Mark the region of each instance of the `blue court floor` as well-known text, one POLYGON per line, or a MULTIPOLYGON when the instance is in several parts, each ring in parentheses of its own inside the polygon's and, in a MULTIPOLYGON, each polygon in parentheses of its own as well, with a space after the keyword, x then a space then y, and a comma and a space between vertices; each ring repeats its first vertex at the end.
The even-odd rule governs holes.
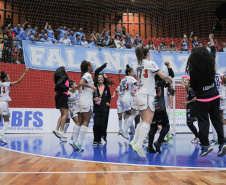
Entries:
MULTIPOLYGON (((69 142, 64 143, 60 142, 58 138, 53 134, 6 134, 5 138, 9 144, 4 145, 0 142, 0 147, 21 152, 45 156, 78 160, 101 162, 118 163, 125 164, 146 165, 163 166, 186 167, 211 167, 226 168, 226 156, 222 157, 217 157, 218 147, 219 146, 215 146, 215 149, 208 155, 204 157, 199 157, 200 150, 200 146, 197 144, 192 144, 191 141, 193 138, 193 134, 177 134, 171 142, 167 145, 163 145, 161 154, 150 154, 148 153, 146 158, 142 158, 137 155, 128 144, 128 141, 115 133, 109 133, 107 139, 106 145, 102 140, 103 146, 92 146, 93 138, 93 133, 88 133, 83 144, 84 151, 82 152, 74 150, 69 144, 69 142)), ((68 142, 72 134, 67 133, 68 142)))

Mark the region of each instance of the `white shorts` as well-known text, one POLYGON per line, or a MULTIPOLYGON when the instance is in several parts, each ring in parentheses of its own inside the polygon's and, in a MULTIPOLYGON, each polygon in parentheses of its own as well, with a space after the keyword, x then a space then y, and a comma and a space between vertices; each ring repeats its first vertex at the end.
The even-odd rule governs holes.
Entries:
POLYGON ((117 113, 119 114, 120 113, 124 113, 124 112, 123 108, 119 99, 117 101, 117 113))
POLYGON ((149 107, 151 110, 152 111, 154 112, 155 110, 155 105, 154 96, 146 95, 141 95, 137 94, 139 95, 135 95, 134 99, 136 110, 143 111, 141 110, 145 110, 149 107))
POLYGON ((71 117, 70 111, 68 111, 68 117, 66 118, 70 119, 78 116, 76 109, 73 110, 72 108, 73 115, 71 117))
POLYGON ((226 100, 220 100, 220 110, 225 110, 226 102, 226 100))
POLYGON ((81 105, 77 104, 79 105, 76 105, 76 109, 77 113, 86 113, 90 111, 90 109, 92 113, 93 111, 93 106, 81 105))
POLYGON ((133 100, 128 100, 125 99, 121 100, 120 104, 121 102, 123 112, 130 111, 132 109, 136 110, 135 109, 135 105, 133 100))
POLYGON ((0 101, 0 115, 6 116, 9 115, 9 109, 8 102, 2 101, 0 101))

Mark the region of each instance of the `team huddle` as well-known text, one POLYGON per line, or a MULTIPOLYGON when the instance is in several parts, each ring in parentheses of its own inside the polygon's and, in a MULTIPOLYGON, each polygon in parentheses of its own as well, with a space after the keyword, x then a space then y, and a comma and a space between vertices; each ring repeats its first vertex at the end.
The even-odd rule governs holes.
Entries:
MULTIPOLYGON (((168 141, 172 139, 169 120, 169 112, 172 99, 176 92, 171 86, 172 80, 174 73, 168 61, 164 62, 168 70, 168 75, 162 72, 154 61, 150 60, 149 49, 140 44, 135 50, 137 58, 138 64, 136 71, 137 79, 134 76, 134 69, 127 65, 125 71, 126 75, 122 80, 120 77, 120 84, 117 88, 113 96, 118 92, 117 108, 119 119, 119 135, 130 141, 128 130, 133 130, 134 136, 129 144, 137 153, 140 157, 146 157, 146 152, 144 149, 144 143, 148 141, 147 152, 154 153, 156 152, 161 153, 161 146, 164 142, 166 136, 168 141), (154 143, 154 136, 161 129, 158 140, 154 143), (124 124, 122 127, 122 115, 124 113, 124 124), (134 128, 133 123, 135 118, 136 128, 134 128)), ((214 135, 215 145, 218 141, 219 146, 218 157, 226 155, 226 145, 224 135, 226 135, 226 122, 223 116, 223 112, 225 109, 225 89, 224 84, 226 81, 225 75, 215 71, 215 60, 205 48, 194 48, 188 60, 186 71, 190 76, 182 75, 182 84, 187 93, 187 101, 183 102, 186 106, 187 116, 187 125, 195 136, 193 143, 200 143, 202 147, 200 156, 203 157, 213 150, 214 146, 209 143, 209 117, 212 123, 214 135), (193 125, 194 121, 198 121, 199 130, 193 125), (205 74, 201 71, 208 71, 205 74)), ((66 133, 71 119, 75 122, 71 139, 69 143, 74 149, 83 151, 83 142, 85 138, 93 111, 94 104, 100 104, 101 96, 104 101, 103 93, 107 97, 107 86, 96 86, 91 75, 93 71, 92 63, 84 60, 81 64, 81 78, 78 86, 74 81, 70 80, 65 67, 60 67, 55 71, 54 76, 55 88, 56 94, 55 98, 56 108, 60 110, 60 116, 58 120, 56 129, 52 132, 63 142, 67 141, 66 133), (97 90, 100 97, 94 95, 97 90)), ((26 69, 25 72, 17 82, 10 82, 9 76, 3 72, 1 74, 0 114, 4 117, 4 125, 1 132, 0 142, 7 143, 3 137, 7 129, 9 122, 9 115, 8 102, 11 101, 9 94, 10 86, 20 83, 30 69, 26 69)), ((101 144, 101 136, 106 142, 106 124, 108 115, 107 111, 100 115, 106 119, 100 123, 105 129, 94 138, 93 145, 101 144)), ((108 78, 103 75, 96 76, 101 85, 108 78)), ((209 36, 212 43, 211 50, 215 56, 213 39, 209 36)), ((110 107, 110 99, 105 102, 106 107, 110 107)))

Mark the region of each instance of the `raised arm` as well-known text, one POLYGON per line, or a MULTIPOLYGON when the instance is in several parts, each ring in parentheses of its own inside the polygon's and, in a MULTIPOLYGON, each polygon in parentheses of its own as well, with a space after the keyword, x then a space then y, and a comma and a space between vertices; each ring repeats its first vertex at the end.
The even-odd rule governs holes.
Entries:
POLYGON ((47 30, 48 23, 47 21, 44 29, 47 30))
POLYGON ((29 71, 31 69, 27 68, 26 68, 24 73, 23 74, 17 81, 11 82, 11 86, 14 85, 21 83, 24 78, 29 71))
POLYGON ((172 78, 169 76, 168 76, 161 71, 159 71, 155 74, 157 74, 163 79, 167 82, 165 83, 172 83, 172 78))
POLYGON ((118 71, 119 79, 119 84, 121 81, 121 74, 122 70, 121 69, 118 71))
POLYGON ((192 37, 193 33, 192 31, 190 35, 190 39, 192 42, 192 37))
POLYGON ((95 70, 95 77, 106 67, 108 63, 107 62, 105 63, 101 66, 95 70))
POLYGON ((170 77, 174 78, 174 72, 171 67, 169 63, 169 61, 165 61, 164 63, 167 67, 168 68, 168 72, 169 76, 172 76, 170 77))

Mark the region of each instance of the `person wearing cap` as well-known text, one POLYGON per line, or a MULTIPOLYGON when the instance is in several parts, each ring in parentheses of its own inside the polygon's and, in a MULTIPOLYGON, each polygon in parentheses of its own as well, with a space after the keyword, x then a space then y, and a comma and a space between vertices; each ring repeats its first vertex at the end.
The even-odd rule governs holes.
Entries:
POLYGON ((211 47, 210 49, 211 45, 211 42, 208 42, 206 49, 210 52, 211 51, 211 47))
POLYGON ((26 68, 25 72, 24 73, 17 81, 11 82, 10 83, 10 78, 8 74, 6 74, 3 70, 1 73, 0 91, 0 120, 2 115, 3 116, 4 122, 0 135, 0 142, 4 144, 7 144, 7 141, 2 137, 4 136, 9 124, 9 114, 10 116, 8 102, 12 101, 11 100, 10 95, 9 97, 10 87, 13 85, 19 84, 24 78, 27 73, 29 72, 29 68, 26 68))

